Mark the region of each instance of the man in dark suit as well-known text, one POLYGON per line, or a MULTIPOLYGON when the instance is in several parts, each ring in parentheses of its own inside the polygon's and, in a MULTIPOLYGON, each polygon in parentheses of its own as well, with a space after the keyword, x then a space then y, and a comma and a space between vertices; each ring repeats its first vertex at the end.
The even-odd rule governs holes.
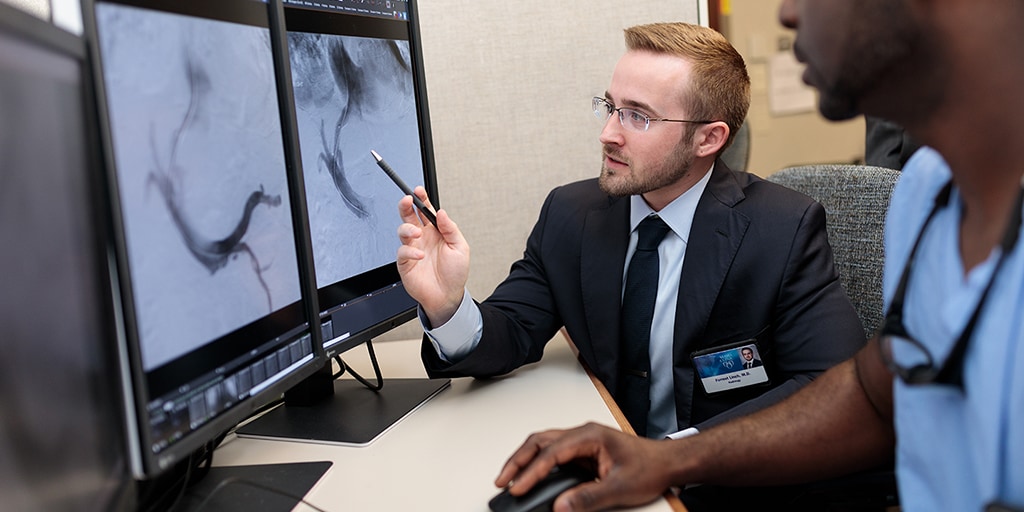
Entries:
POLYGON ((694 426, 697 430, 781 401, 826 369, 854 353, 864 342, 862 326, 838 280, 827 239, 823 207, 809 198, 746 173, 732 171, 718 158, 745 117, 749 103, 749 80, 742 58, 720 34, 707 28, 678 23, 637 26, 626 30, 627 51, 616 67, 608 91, 593 100, 594 112, 602 122, 603 164, 600 177, 558 187, 547 196, 523 256, 489 298, 477 304, 465 290, 470 248, 444 209, 437 213, 437 229, 421 220, 408 197, 402 199, 398 267, 407 290, 419 303, 426 336, 421 354, 430 376, 496 376, 541 359, 544 344, 564 326, 585 362, 625 409, 638 407, 642 416, 633 425, 649 437, 662 437, 694 426), (637 226, 650 215, 662 219, 670 230, 657 247, 659 271, 653 317, 649 323, 649 370, 638 371, 625 365, 622 354, 636 340, 623 330, 625 271, 638 246, 637 226), (750 339, 759 347, 771 384, 706 393, 690 359, 693 352, 750 339), (639 379, 651 388, 645 397, 627 398, 630 379, 639 379))
POLYGON ((762 366, 761 360, 754 357, 753 349, 749 347, 745 347, 741 349, 741 354, 743 358, 743 365, 744 369, 750 369, 762 366))

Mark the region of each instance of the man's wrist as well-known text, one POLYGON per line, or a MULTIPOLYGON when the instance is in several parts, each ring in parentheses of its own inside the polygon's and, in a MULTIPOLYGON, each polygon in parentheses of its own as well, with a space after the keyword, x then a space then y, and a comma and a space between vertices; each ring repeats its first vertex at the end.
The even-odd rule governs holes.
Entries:
POLYGON ((454 363, 468 355, 478 344, 482 330, 482 318, 480 312, 468 291, 466 289, 459 308, 448 321, 436 327, 430 328, 427 324, 426 312, 420 307, 420 319, 423 324, 424 330, 440 357, 447 362, 454 363))
POLYGON ((464 301, 464 295, 468 295, 468 291, 464 290, 464 294, 459 296, 458 300, 450 301, 442 307, 428 309, 421 306, 426 322, 430 324, 426 326, 429 329, 435 329, 443 326, 449 322, 458 312, 464 301))

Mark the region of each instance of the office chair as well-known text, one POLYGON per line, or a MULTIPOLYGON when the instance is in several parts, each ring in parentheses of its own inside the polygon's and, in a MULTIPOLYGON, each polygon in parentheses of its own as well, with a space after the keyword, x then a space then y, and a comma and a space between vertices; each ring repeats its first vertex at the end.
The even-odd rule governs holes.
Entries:
MULTIPOLYGON (((883 316, 882 277, 884 262, 884 224, 891 194, 900 172, 887 168, 858 165, 808 165, 786 168, 770 176, 768 180, 801 192, 822 204, 826 211, 827 231, 841 283, 848 294, 861 321, 866 337, 872 337, 880 327, 883 316)), ((794 508, 799 510, 872 511, 888 510, 899 504, 893 467, 889 466, 807 485, 794 508)))
POLYGON ((867 337, 873 336, 881 324, 883 315, 882 274, 884 263, 884 223, 891 192, 901 172, 887 168, 858 165, 809 165, 786 168, 770 176, 768 180, 801 192, 822 204, 826 211, 828 238, 833 250, 835 263, 842 284, 857 312, 867 337))
POLYGON ((751 143, 750 125, 749 120, 745 120, 737 132, 731 145, 723 151, 720 157, 723 162, 731 169, 735 171, 746 171, 749 162, 751 143))

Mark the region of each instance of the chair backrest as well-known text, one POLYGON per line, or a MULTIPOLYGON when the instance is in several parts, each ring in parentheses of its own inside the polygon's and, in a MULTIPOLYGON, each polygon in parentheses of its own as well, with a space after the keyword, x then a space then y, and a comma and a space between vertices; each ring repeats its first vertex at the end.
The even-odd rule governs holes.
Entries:
POLYGON ((892 190, 899 176, 899 171, 880 167, 857 165, 807 165, 787 168, 771 175, 767 179, 800 192, 818 201, 826 210, 827 230, 841 282, 857 311, 867 337, 872 336, 880 326, 883 314, 882 277, 884 262, 884 223, 892 190))
POLYGON ((750 124, 748 118, 741 126, 737 132, 731 145, 723 151, 720 157, 731 170, 738 171, 746 171, 748 166, 751 148, 751 143, 750 124))

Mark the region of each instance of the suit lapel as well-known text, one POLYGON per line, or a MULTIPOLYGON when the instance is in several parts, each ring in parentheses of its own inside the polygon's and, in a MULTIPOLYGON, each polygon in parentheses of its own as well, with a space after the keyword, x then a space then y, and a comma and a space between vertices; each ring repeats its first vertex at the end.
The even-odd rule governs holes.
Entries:
MULTIPOLYGON (((733 173, 719 160, 697 207, 689 236, 680 284, 674 330, 674 355, 677 371, 681 368, 678 362, 687 360, 689 356, 704 340, 700 339, 707 326, 711 312, 732 262, 750 223, 750 219, 732 207, 744 198, 742 189, 734 178, 733 173)), ((689 425, 692 402, 694 379, 692 369, 687 367, 682 375, 676 375, 677 414, 681 425, 689 425)))
MULTIPOLYGON (((732 208, 745 197, 728 166, 718 160, 707 187, 698 204, 688 241, 687 252, 681 278, 674 332, 674 354, 677 371, 700 341, 699 336, 706 328, 711 311, 732 262, 750 223, 750 219, 732 208)), ((581 244, 580 263, 582 300, 590 337, 590 343, 577 343, 581 354, 613 393, 617 384, 617 369, 622 281, 629 238, 629 201, 623 197, 610 200, 607 206, 596 208, 588 213, 584 224, 581 244)), ((689 425, 694 380, 691 369, 683 369, 689 372, 676 377, 677 411, 681 425, 689 425)))
POLYGON ((591 339, 590 347, 579 347, 581 351, 590 350, 589 359, 596 366, 593 370, 603 377, 607 386, 613 391, 616 384, 620 319, 620 307, 622 288, 622 277, 629 237, 629 201, 624 198, 612 198, 607 205, 590 211, 587 215, 583 231, 580 258, 580 272, 583 306, 591 339))

